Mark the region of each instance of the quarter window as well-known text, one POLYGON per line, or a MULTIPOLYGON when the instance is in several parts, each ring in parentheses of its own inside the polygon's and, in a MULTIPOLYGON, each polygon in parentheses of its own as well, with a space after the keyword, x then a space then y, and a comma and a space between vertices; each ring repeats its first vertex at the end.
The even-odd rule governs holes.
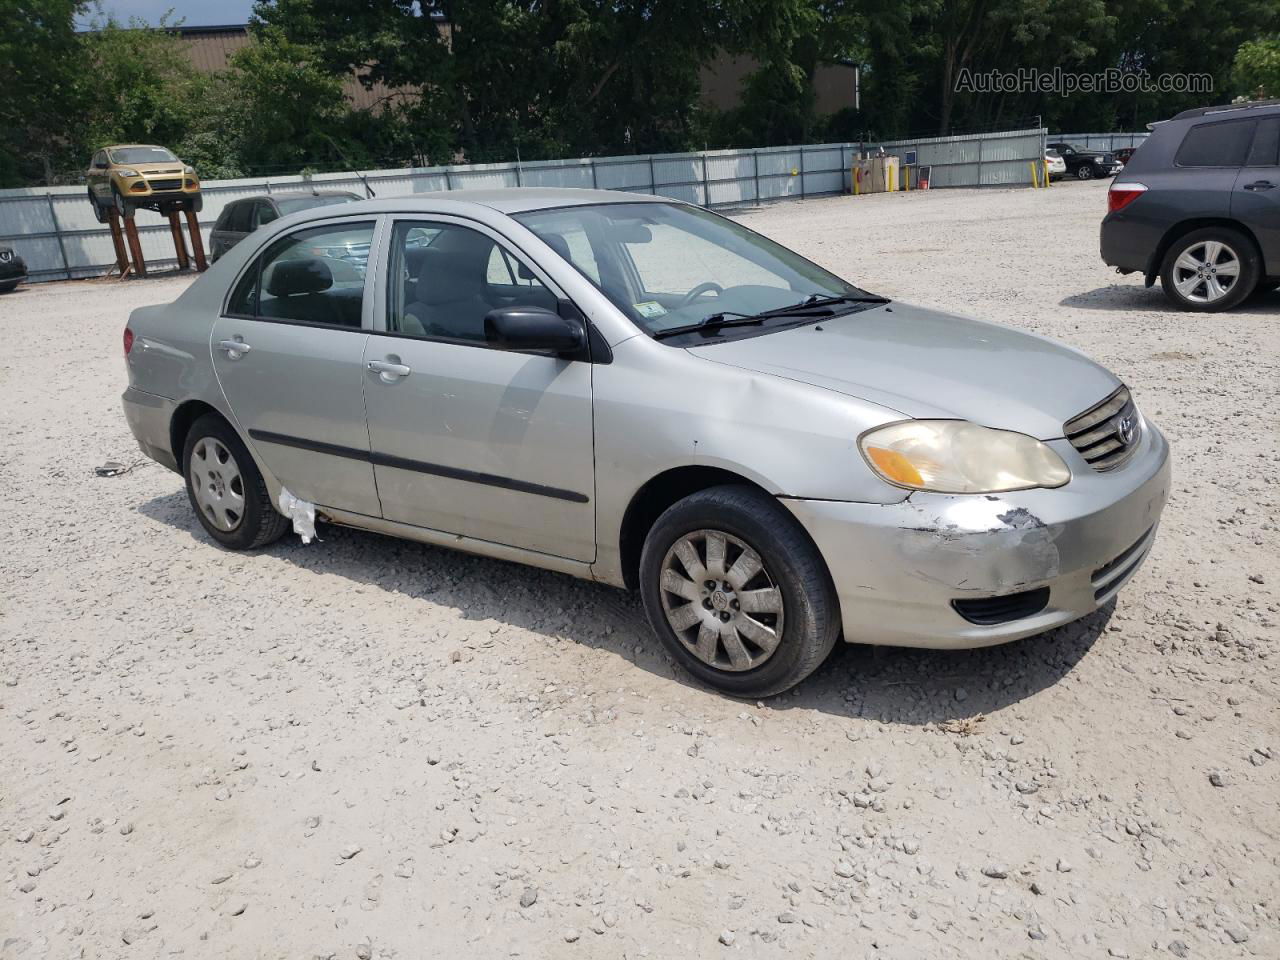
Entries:
POLYGON ((267 320, 353 328, 360 328, 366 269, 374 226, 370 221, 327 226, 298 231, 276 241, 258 259, 237 285, 228 304, 229 314, 267 320))
POLYGON ((1214 123, 1207 123, 1192 127, 1187 133, 1178 151, 1175 162, 1180 167, 1240 167, 1244 162, 1256 124, 1255 120, 1237 120, 1214 123))
POLYGON ((393 230, 388 287, 388 331, 421 338, 474 343, 485 342, 484 317, 493 309, 510 306, 538 306, 555 310, 558 298, 537 278, 529 267, 509 249, 476 230, 454 224, 401 221, 393 230))

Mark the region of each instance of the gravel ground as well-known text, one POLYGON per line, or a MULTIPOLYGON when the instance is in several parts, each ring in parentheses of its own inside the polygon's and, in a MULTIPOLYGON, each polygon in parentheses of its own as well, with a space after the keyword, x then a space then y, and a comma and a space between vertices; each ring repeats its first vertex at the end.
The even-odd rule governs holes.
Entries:
POLYGON ((1280 574, 1279 295, 1215 318, 1169 312, 1159 292, 1108 272, 1096 255, 1105 184, 1067 184, 1045 191, 952 191, 787 203, 743 214, 744 221, 877 292, 1049 334, 1083 349, 1121 375, 1174 444, 1175 488, 1154 553, 1111 610, 1043 636, 976 653, 843 648, 799 691, 761 704, 739 703, 691 685, 652 640, 635 597, 558 575, 335 528, 305 548, 295 536, 252 556, 218 550, 194 521, 178 476, 139 459, 117 401, 124 382, 119 334, 131 307, 173 298, 187 279, 35 285, 0 298, 4 530, 0 692, 0 957, 686 957, 1280 957, 1280 574), (138 466, 122 478, 94 478, 93 467, 110 458, 138 466))

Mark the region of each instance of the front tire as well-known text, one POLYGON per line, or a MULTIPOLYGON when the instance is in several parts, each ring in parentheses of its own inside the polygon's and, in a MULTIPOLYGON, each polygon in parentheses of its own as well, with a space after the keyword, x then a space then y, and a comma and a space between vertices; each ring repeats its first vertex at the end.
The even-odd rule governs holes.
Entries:
POLYGON ((1250 296, 1258 284, 1261 272, 1260 256, 1251 239, 1239 231, 1226 227, 1208 227, 1186 234, 1171 245, 1164 259, 1161 272, 1161 282, 1164 293, 1179 309, 1197 312, 1218 312, 1233 308, 1250 296))
POLYGON ((1091 164, 1085 164, 1077 168, 1076 175, 1079 180, 1090 180, 1094 178, 1095 174, 1091 164))
POLYGON ((182 460, 189 501, 206 532, 224 547, 236 550, 256 549, 278 540, 289 529, 289 521, 274 509, 262 475, 234 429, 220 416, 205 415, 193 424, 185 440, 182 460))
POLYGON ((726 485, 710 488, 681 499, 660 516, 646 538, 640 562, 640 586, 649 623, 672 656, 697 680, 733 696, 758 699, 787 691, 810 675, 830 654, 840 631, 839 603, 826 564, 805 530, 774 498, 751 486, 726 485))

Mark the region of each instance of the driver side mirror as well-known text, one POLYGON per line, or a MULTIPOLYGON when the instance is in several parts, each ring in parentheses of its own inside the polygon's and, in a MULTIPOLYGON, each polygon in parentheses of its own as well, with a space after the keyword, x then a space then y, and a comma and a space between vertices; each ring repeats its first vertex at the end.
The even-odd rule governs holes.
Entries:
POLYGON ((509 306, 492 310, 484 318, 485 339, 488 344, 499 349, 514 351, 537 351, 561 354, 577 352, 583 350, 587 342, 586 328, 582 320, 576 316, 566 317, 545 308, 534 306, 509 306))

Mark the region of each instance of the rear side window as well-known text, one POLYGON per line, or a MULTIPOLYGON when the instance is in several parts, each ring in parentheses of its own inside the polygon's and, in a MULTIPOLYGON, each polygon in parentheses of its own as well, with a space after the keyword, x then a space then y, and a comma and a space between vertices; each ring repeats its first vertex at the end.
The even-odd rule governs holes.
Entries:
POLYGON ((1275 117, 1260 120, 1246 163, 1247 166, 1275 166, 1280 165, 1280 117, 1275 117))
POLYGON ((373 222, 354 222, 313 228, 294 232, 271 244, 239 281, 228 303, 229 315, 266 320, 351 328, 360 328, 366 269, 374 227, 373 222))
POLYGON ((1256 120, 1236 120, 1202 124, 1192 127, 1187 133, 1175 158, 1176 165, 1184 167, 1240 167, 1244 162, 1253 136, 1256 120))
POLYGON ((253 201, 239 201, 232 205, 225 229, 236 232, 250 232, 252 228, 250 221, 253 201))

